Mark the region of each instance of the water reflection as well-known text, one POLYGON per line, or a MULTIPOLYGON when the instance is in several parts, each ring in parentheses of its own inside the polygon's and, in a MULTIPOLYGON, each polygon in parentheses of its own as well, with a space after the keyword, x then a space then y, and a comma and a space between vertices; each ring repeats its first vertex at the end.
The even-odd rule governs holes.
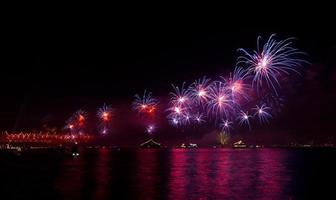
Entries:
POLYGON ((171 153, 171 171, 169 189, 170 192, 169 199, 225 199, 229 198, 238 199, 288 199, 290 196, 285 193, 287 185, 286 184, 290 179, 285 167, 286 163, 286 157, 279 151, 239 150, 230 150, 226 149, 218 150, 204 149, 199 151, 189 150, 173 150, 171 153))
POLYGON ((150 149, 143 149, 145 150, 137 151, 136 154, 137 162, 136 169, 136 182, 141 184, 137 184, 137 190, 139 199, 143 199, 152 200, 158 199, 157 196, 158 191, 156 187, 159 183, 160 185, 160 180, 159 173, 155 173, 159 170, 158 166, 158 154, 156 150, 150 149))
POLYGON ((68 158, 64 160, 61 166, 61 170, 62 170, 58 177, 57 176, 55 187, 57 191, 59 191, 60 195, 62 199, 78 199, 82 198, 82 193, 81 193, 83 186, 84 182, 83 178, 85 161, 81 158, 83 157, 78 157, 78 159, 76 159, 68 158))
POLYGON ((111 155, 110 154, 110 150, 106 148, 103 148, 99 150, 98 157, 95 169, 96 183, 96 189, 94 192, 94 198, 92 199, 108 199, 109 195, 109 183, 111 178, 110 175, 110 169, 109 171, 110 165, 109 167, 111 155))
POLYGON ((182 149, 162 150, 132 150, 117 152, 106 149, 100 149, 95 152, 87 153, 77 159, 65 159, 61 167, 63 171, 58 177, 55 186, 63 199, 149 199, 169 199, 173 200, 188 199, 294 199, 292 189, 295 185, 293 172, 294 168, 289 168, 291 160, 287 150, 271 149, 210 149, 186 150, 182 149))

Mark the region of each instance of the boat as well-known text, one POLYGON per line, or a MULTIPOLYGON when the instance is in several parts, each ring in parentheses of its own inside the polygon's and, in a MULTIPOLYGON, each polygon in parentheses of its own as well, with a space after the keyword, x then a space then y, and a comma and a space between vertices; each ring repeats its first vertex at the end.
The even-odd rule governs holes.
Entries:
POLYGON ((198 148, 198 145, 193 143, 189 143, 188 148, 198 148))
POLYGON ((73 145, 71 149, 72 155, 73 157, 77 157, 81 154, 79 154, 78 146, 76 143, 74 146, 73 145))
POLYGON ((247 148, 247 145, 241 140, 238 141, 234 143, 233 144, 233 148, 247 148))

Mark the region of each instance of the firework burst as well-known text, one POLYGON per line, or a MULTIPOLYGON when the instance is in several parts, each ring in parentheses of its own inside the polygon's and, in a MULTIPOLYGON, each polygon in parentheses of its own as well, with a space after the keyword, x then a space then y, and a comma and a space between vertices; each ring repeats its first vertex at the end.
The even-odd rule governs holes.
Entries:
POLYGON ((214 117, 216 120, 221 119, 224 117, 228 118, 231 111, 232 112, 233 111, 233 107, 232 102, 233 104, 232 98, 231 91, 228 87, 227 88, 225 83, 218 81, 213 83, 210 89, 209 98, 209 99, 207 103, 207 110, 209 115, 214 117))
POLYGON ((240 111, 238 118, 239 124, 241 125, 245 125, 249 127, 249 129, 251 129, 250 120, 250 119, 252 116, 247 113, 249 112, 246 112, 240 111))
POLYGON ((189 88, 189 93, 192 100, 198 104, 202 104, 206 102, 208 100, 209 96, 210 83, 210 79, 204 77, 201 79, 199 79, 194 82, 189 88))
POLYGON ((205 122, 204 115, 201 113, 197 113, 194 115, 194 119, 195 123, 200 124, 204 123, 205 122))
POLYGON ((287 75, 291 72, 299 73, 297 68, 307 61, 300 58, 305 54, 296 48, 292 46, 292 42, 293 38, 289 38, 284 40, 277 40, 274 33, 263 46, 264 47, 260 48, 261 45, 260 42, 261 37, 258 37, 257 42, 257 50, 252 52, 247 51, 243 49, 239 49, 238 51, 242 52, 243 55, 239 56, 238 59, 237 65, 243 65, 243 67, 247 67, 248 74, 253 76, 252 85, 257 87, 257 91, 262 87, 264 82, 266 83, 268 87, 277 92, 277 89, 280 85, 279 79, 281 74, 285 74, 287 75))
POLYGON ((141 98, 141 96, 137 94, 135 95, 135 99, 132 104, 133 111, 134 110, 135 110, 139 113, 146 114, 153 114, 156 110, 156 108, 158 104, 159 103, 157 99, 152 97, 152 93, 150 92, 147 93, 146 90, 145 90, 142 96, 141 98))
POLYGON ((155 125, 152 124, 152 125, 147 126, 146 129, 146 133, 149 133, 147 134, 152 135, 154 132, 156 128, 155 125))
POLYGON ((189 106, 190 100, 191 100, 190 95, 190 90, 186 89, 185 87, 185 83, 184 81, 180 89, 179 87, 172 85, 172 86, 174 90, 173 92, 170 92, 171 96, 170 103, 171 105, 180 106, 186 107, 184 106, 189 106))
POLYGON ((170 119, 169 117, 169 122, 171 125, 176 127, 180 125, 180 121, 179 118, 175 117, 171 117, 170 119))
POLYGON ((256 113, 254 115, 258 116, 260 123, 267 123, 270 117, 271 119, 272 115, 270 113, 271 108, 266 106, 266 104, 261 104, 263 105, 259 106, 258 105, 254 108, 255 112, 256 113))
POLYGON ((99 108, 97 112, 97 116, 99 120, 98 128, 101 134, 105 135, 105 134, 109 133, 111 124, 111 120, 113 116, 113 110, 111 106, 107 105, 104 104, 101 108, 99 108))
POLYGON ((221 129, 226 132, 229 132, 232 128, 232 122, 231 122, 228 120, 222 120, 221 124, 220 125, 221 129))
POLYGON ((75 118, 79 127, 84 127, 85 125, 85 124, 87 117, 87 112, 83 110, 79 110, 74 114, 75 116, 75 118))
POLYGON ((223 79, 226 83, 228 88, 231 90, 232 98, 235 104, 239 104, 243 98, 246 101, 250 99, 249 98, 248 94, 250 86, 251 85, 247 84, 245 79, 247 76, 246 70, 242 69, 244 68, 236 67, 233 73, 230 73, 230 76, 228 80, 227 81, 224 77, 223 79))
POLYGON ((87 117, 87 112, 83 110, 78 110, 67 120, 66 124, 65 129, 67 129, 73 134, 83 134, 83 132, 85 128, 87 117))

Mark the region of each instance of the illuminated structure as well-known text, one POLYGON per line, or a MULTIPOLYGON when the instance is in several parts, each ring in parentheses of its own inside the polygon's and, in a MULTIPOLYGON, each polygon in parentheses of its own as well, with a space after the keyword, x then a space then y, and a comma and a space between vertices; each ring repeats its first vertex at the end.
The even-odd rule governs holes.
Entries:
POLYGON ((6 132, 0 136, 0 141, 3 143, 25 144, 33 144, 56 145, 65 144, 82 143, 86 143, 91 141, 95 138, 91 135, 86 134, 78 135, 63 134, 35 133, 10 133, 6 132))
POLYGON ((234 149, 235 148, 245 148, 248 146, 241 140, 238 141, 233 144, 234 149))
POLYGON ((152 139, 148 140, 145 142, 139 145, 139 147, 144 148, 161 148, 161 144, 157 142, 152 139))

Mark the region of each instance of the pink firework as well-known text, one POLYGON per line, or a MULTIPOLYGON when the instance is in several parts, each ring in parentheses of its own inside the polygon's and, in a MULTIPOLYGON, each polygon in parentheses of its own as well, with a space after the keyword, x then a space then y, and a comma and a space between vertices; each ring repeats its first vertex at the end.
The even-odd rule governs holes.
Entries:
POLYGON ((270 113, 271 108, 266 106, 266 104, 263 104, 260 106, 257 105, 254 109, 255 111, 255 115, 258 116, 260 123, 267 123, 270 117, 271 119, 272 115, 270 113))
POLYGON ((101 134, 104 135, 110 132, 111 122, 113 115, 113 110, 111 106, 107 105, 104 104, 101 108, 99 108, 97 112, 97 116, 99 120, 98 128, 101 134))
POLYGON ((152 124, 148 126, 147 125, 146 132, 151 135, 154 133, 156 127, 154 127, 156 126, 152 124))
POLYGON ((141 96, 137 94, 135 95, 135 99, 132 104, 132 105, 133 110, 135 110, 139 113, 144 114, 154 114, 156 110, 157 106, 159 102, 155 97, 154 99, 151 95, 153 94, 151 92, 147 93, 146 90, 145 90, 142 96, 141 98, 141 96))
POLYGON ((208 102, 207 103, 207 108, 208 114, 216 119, 221 119, 224 117, 228 118, 230 113, 233 111, 233 103, 232 98, 231 91, 228 87, 227 88, 225 83, 219 81, 215 82, 214 82, 210 89, 209 98, 208 102))
POLYGON ((240 111, 238 118, 238 119, 240 125, 245 125, 249 127, 249 129, 251 129, 250 122, 251 121, 249 121, 252 116, 249 115, 248 112, 246 112, 240 111))
POLYGON ((228 120, 222 120, 221 124, 220 125, 221 129, 224 131, 229 132, 232 128, 232 122, 231 122, 228 120))
POLYGON ((205 122, 204 115, 201 113, 196 113, 194 116, 194 122, 198 124, 201 124, 205 122))
POLYGON ((185 81, 180 89, 179 87, 172 85, 172 86, 174 90, 173 92, 170 92, 171 96, 170 103, 171 105, 180 106, 189 106, 191 98, 190 95, 190 91, 186 89, 185 88, 185 81))
POLYGON ((248 94, 250 86, 245 79, 246 79, 246 71, 239 67, 236 67, 233 73, 231 73, 229 79, 227 80, 223 79, 226 81, 227 86, 231 91, 233 102, 239 104, 244 98, 244 100, 248 100, 249 98, 248 94))
POLYGON ((199 104, 206 103, 209 97, 210 83, 210 79, 204 77, 201 79, 199 79, 194 82, 189 88, 188 90, 189 90, 190 97, 191 97, 193 101, 199 104))

